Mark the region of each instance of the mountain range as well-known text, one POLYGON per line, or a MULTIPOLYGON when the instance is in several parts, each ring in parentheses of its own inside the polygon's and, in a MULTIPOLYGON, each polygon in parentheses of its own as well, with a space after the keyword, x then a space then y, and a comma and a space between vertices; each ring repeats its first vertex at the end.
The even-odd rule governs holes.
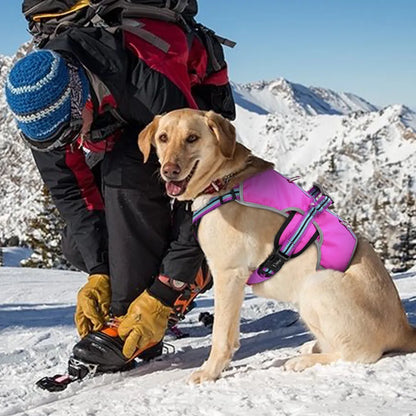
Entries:
MULTIPOLYGON (((400 270, 411 267, 416 261, 416 209, 415 201, 416 185, 414 167, 416 163, 416 113, 404 105, 398 104, 381 108, 354 94, 334 91, 320 87, 308 87, 279 78, 274 80, 232 85, 237 108, 236 126, 239 140, 256 154, 274 163, 277 170, 290 177, 296 177, 299 184, 308 188, 313 182, 320 182, 336 202, 334 210, 346 219, 361 233, 370 239, 391 267, 400 270)), ((25 243, 28 224, 42 209, 40 198, 41 182, 30 153, 18 136, 17 130, 2 93, 0 97, 0 243, 7 244, 12 237, 17 237, 21 243, 25 243)), ((13 62, 26 50, 21 50, 16 57, 0 57, 0 87, 3 91, 6 75, 13 62)))

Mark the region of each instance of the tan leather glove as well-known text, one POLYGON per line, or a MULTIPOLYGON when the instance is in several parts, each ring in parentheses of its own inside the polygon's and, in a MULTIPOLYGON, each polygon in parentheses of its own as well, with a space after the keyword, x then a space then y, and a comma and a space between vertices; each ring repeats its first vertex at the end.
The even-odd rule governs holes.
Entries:
POLYGON ((109 276, 104 274, 93 274, 88 277, 88 282, 82 287, 78 293, 76 310, 74 319, 79 335, 83 338, 90 332, 100 330, 109 317, 109 310, 111 298, 111 289, 109 276))
POLYGON ((121 318, 121 322, 118 328, 118 332, 120 337, 125 340, 123 349, 123 353, 127 358, 131 358, 136 349, 141 349, 153 343, 159 342, 164 337, 168 322, 168 318, 171 312, 171 308, 166 306, 157 299, 145 291, 131 303, 125 316, 121 318))

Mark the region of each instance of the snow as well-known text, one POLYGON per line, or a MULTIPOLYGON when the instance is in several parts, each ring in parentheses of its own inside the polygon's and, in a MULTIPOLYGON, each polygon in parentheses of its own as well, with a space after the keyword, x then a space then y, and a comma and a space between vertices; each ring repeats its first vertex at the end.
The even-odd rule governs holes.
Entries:
MULTIPOLYGON (((212 311, 213 305, 212 291, 198 297, 198 307, 190 312, 181 326, 191 337, 179 340, 167 340, 177 351, 126 373, 108 374, 70 385, 65 392, 51 393, 37 389, 34 384, 39 378, 64 371, 72 347, 78 339, 73 323, 73 315, 77 291, 87 277, 81 273, 65 271, 4 267, 0 271, 0 337, 0 415, 86 415, 90 416, 115 415, 224 416, 242 414, 261 416, 280 415, 336 415, 393 416, 414 415, 416 408, 416 354, 390 355, 371 365, 338 362, 328 366, 316 366, 301 373, 284 372, 281 366, 286 359, 298 353, 300 345, 309 339, 309 334, 298 320, 296 312, 288 309, 289 305, 255 297, 248 288, 242 312, 242 344, 231 365, 217 382, 194 386, 186 384, 187 377, 207 358, 211 340, 210 330, 197 321, 200 311, 212 311)), ((416 324, 416 270, 396 275, 395 281, 411 323, 416 324)))

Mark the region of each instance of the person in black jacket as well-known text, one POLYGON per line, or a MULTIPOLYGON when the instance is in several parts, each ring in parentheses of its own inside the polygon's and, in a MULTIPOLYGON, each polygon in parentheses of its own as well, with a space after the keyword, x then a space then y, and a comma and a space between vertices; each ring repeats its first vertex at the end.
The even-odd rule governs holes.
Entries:
MULTIPOLYGON (((46 49, 33 52, 15 64, 7 79, 6 96, 23 138, 29 145, 42 178, 49 188, 53 199, 66 223, 62 249, 70 262, 89 274, 88 281, 79 291, 75 319, 81 337, 101 329, 111 313, 117 317, 123 316, 118 332, 126 340, 123 353, 130 357, 136 348, 143 348, 163 338, 169 316, 176 299, 194 280, 203 259, 203 254, 192 233, 190 213, 183 204, 173 209, 158 175, 158 161, 154 152, 145 165, 137 144, 137 135, 156 115, 178 108, 189 107, 193 108, 204 107, 192 96, 192 87, 201 68, 190 68, 188 41, 182 29, 175 24, 147 19, 141 19, 147 30, 165 38, 171 45, 167 53, 131 34, 119 37, 98 28, 71 29, 47 44, 46 49)), ((223 75, 224 85, 229 81, 223 75)))

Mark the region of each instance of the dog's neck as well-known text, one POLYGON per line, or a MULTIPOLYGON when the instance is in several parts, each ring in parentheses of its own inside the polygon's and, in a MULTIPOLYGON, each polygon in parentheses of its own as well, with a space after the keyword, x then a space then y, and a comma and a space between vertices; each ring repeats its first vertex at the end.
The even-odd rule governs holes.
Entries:
POLYGON ((197 196, 193 200, 194 202, 192 206, 193 210, 199 209, 198 207, 203 205, 211 198, 225 193, 248 178, 256 174, 274 168, 273 164, 253 155, 246 147, 237 142, 235 151, 232 159, 224 159, 219 167, 215 171, 211 177, 209 185, 199 192, 197 196))
POLYGON ((211 182, 209 186, 204 189, 200 194, 201 195, 207 194, 211 195, 219 192, 227 188, 227 186, 233 178, 244 172, 250 165, 251 161, 249 156, 246 162, 245 166, 244 166, 239 170, 237 170, 226 175, 220 178, 218 178, 211 182))
POLYGON ((224 178, 226 183, 220 192, 229 190, 246 179, 256 174, 273 168, 273 164, 253 155, 250 150, 238 142, 232 159, 225 159, 213 178, 214 181, 218 179, 222 180, 224 178))

